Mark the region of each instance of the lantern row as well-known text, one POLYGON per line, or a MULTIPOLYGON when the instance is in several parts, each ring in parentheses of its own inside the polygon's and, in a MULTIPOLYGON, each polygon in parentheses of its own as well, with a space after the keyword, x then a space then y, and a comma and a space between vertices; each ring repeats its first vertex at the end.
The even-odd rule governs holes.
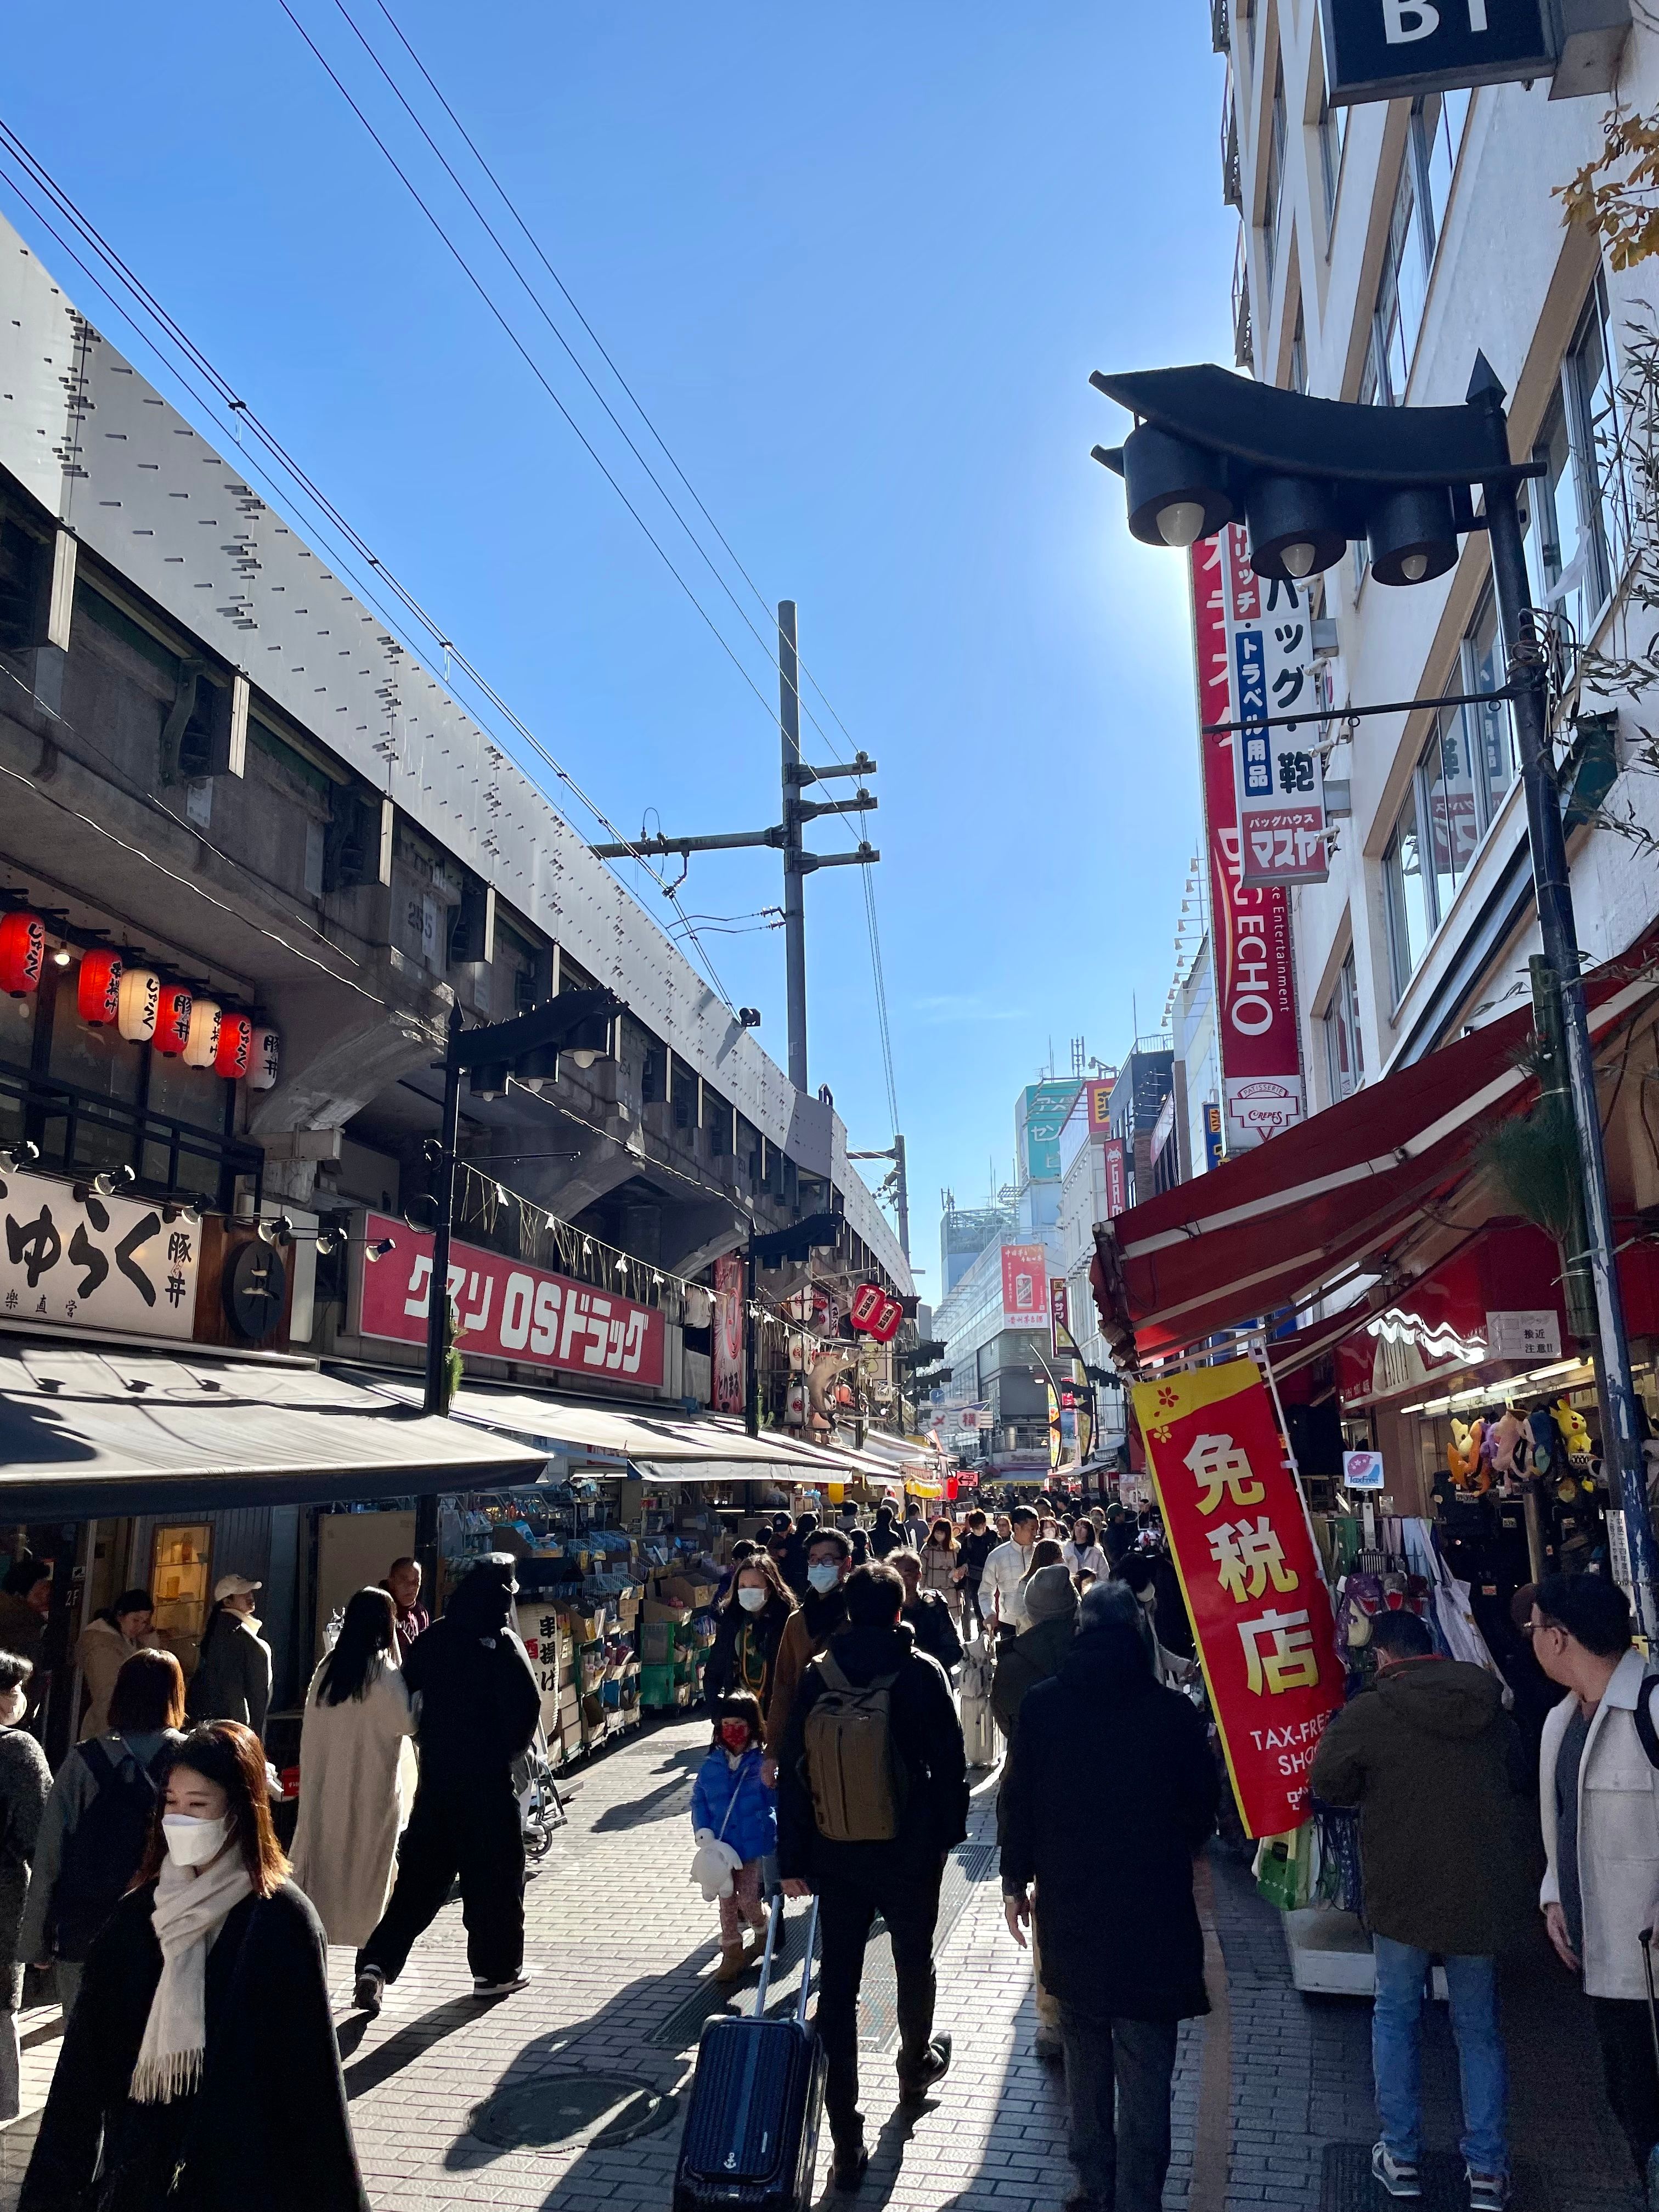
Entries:
MULTIPOLYGON (((82 1019, 94 1026, 114 1025, 124 1041, 149 1044, 163 1057, 179 1057, 188 1066, 211 1070, 221 1078, 245 1080, 252 1090, 271 1090, 278 1079, 280 1034, 178 983, 166 982, 149 969, 128 966, 114 949, 98 945, 82 954, 76 984, 76 1009, 82 1019)), ((27 909, 15 909, 0 917, 0 989, 15 998, 27 997, 38 988, 47 958, 47 929, 41 916, 27 909)))

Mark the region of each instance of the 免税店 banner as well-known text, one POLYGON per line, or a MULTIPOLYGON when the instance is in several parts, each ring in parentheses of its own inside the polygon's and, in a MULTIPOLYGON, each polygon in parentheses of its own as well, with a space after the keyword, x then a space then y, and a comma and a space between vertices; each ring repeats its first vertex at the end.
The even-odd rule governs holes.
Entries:
POLYGON ((1233 741, 1241 881, 1249 887, 1325 881, 1329 875, 1322 758, 1319 745, 1320 680, 1313 653, 1312 618, 1307 599, 1292 580, 1263 581, 1249 566, 1245 534, 1234 527, 1216 542, 1224 547, 1232 715, 1204 717, 1244 722, 1233 741), (1307 723, 1272 728, 1267 722, 1306 708, 1307 723))
POLYGON ((1304 1085, 1296 1007, 1288 890, 1246 884, 1242 873, 1232 738, 1204 733, 1202 725, 1236 720, 1231 678, 1226 535, 1241 533, 1224 533, 1224 538, 1200 541, 1192 548, 1195 651, 1226 1148, 1230 1153, 1253 1148, 1304 1117, 1304 1085))
POLYGON ((744 1411, 744 1261, 741 1254, 734 1253, 717 1258, 714 1264, 714 1304, 712 1384, 714 1411, 739 1415, 744 1411))
POLYGON ((1255 1360, 1242 1359, 1133 1385, 1132 1395, 1243 1825, 1252 1838, 1286 1833, 1308 1819, 1307 1774, 1326 1723, 1343 1702, 1344 1671, 1336 1644, 1333 1609, 1265 1383, 1255 1360))
MULTIPOLYGON (((452 1243, 447 1290, 459 1317, 458 1347, 464 1354, 520 1362, 562 1371, 615 1377, 659 1387, 664 1380, 665 1327, 662 1313, 620 1296, 457 1241, 452 1243)), ((395 1249, 376 1264, 359 1263, 360 1334, 411 1344, 425 1344, 432 1269, 433 1237, 411 1232, 404 1223, 370 1213, 365 1231, 368 1243, 390 1238, 395 1249)))

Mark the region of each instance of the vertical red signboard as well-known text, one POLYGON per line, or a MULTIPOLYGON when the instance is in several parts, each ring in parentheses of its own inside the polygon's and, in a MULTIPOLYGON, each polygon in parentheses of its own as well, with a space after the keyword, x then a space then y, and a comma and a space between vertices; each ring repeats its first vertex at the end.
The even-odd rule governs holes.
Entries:
POLYGON ((1342 1701, 1344 1680, 1329 1598, 1265 1384, 1254 1360, 1243 1359, 1134 1385, 1132 1391, 1172 1553, 1194 1626, 1210 1697, 1243 1824, 1251 1837, 1282 1834, 1300 1826, 1309 1816, 1306 1776, 1324 1728, 1342 1701))
MULTIPOLYGON (((1232 737, 1202 733, 1200 737, 1227 1150, 1230 1154, 1255 1146, 1303 1118, 1304 1109, 1287 890, 1248 886, 1243 879, 1232 737)), ((1239 719, 1230 673, 1229 611, 1255 611, 1259 586, 1248 565, 1248 540, 1237 526, 1216 538, 1201 541, 1192 548, 1194 629, 1200 726, 1239 719)))
POLYGON ((714 1264, 713 1373, 714 1407, 718 1412, 737 1414, 744 1413, 744 1263, 741 1255, 733 1254, 717 1258, 714 1264))

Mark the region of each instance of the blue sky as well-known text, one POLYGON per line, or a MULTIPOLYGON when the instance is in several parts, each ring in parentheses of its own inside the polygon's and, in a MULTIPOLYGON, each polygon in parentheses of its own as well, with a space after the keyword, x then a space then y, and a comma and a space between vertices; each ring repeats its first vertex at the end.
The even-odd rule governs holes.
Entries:
MULTIPOLYGON (((1086 385, 1089 370, 1228 356, 1232 219, 1219 202, 1219 71, 1197 8, 852 0, 801 12, 632 0, 469 8, 386 0, 766 599, 799 600, 803 661, 879 771, 872 828, 901 1118, 909 1142, 916 1258, 935 1285, 938 1188, 973 1202, 1012 1158, 1013 1094, 1077 1033, 1109 1060, 1161 1012, 1198 800, 1182 567, 1128 540, 1119 488, 1088 457, 1122 422, 1086 385)), ((87 0, 66 42, 61 6, 12 0, 4 118, 514 706, 628 833, 653 808, 671 832, 763 826, 777 816, 777 737, 769 717, 273 0, 139 10, 87 0)), ((776 674, 400 113, 334 0, 288 0, 444 220, 770 702, 776 674)), ((858 870, 808 882, 811 1080, 830 1082, 857 1146, 890 1140, 858 870)), ((732 996, 763 1008, 767 1045, 784 1059, 781 939, 764 931, 705 939, 732 996)), ((746 917, 781 896, 773 855, 698 860, 683 896, 693 914, 746 917)), ((6 187, 0 202, 95 321, 128 339, 6 187)), ((347 0, 366 33, 418 90, 377 0, 347 0)), ((550 287, 557 318, 627 420, 602 364, 550 287)), ((728 580, 763 634, 767 620, 721 556, 728 580)))

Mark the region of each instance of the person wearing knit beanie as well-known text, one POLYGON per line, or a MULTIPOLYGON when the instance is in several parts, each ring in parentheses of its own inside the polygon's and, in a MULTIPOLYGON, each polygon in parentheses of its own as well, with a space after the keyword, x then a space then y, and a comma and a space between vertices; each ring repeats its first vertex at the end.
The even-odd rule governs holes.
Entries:
POLYGON ((1052 1565, 1038 1569, 1024 1584, 1024 1599, 1027 1620, 1030 1626, 1063 1616, 1075 1618, 1079 1599, 1070 1571, 1064 1565, 1052 1565))

